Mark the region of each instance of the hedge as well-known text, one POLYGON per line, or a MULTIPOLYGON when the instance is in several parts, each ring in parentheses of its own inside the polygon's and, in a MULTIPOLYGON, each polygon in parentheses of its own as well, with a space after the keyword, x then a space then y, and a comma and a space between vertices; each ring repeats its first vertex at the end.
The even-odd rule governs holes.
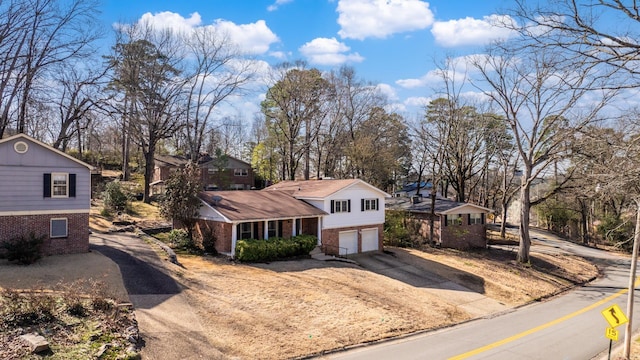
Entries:
POLYGON ((235 254, 238 260, 244 262, 258 262, 279 260, 304 255, 308 255, 317 245, 317 237, 312 235, 299 235, 291 238, 270 238, 266 240, 258 240, 254 239, 238 240, 236 245, 235 254))

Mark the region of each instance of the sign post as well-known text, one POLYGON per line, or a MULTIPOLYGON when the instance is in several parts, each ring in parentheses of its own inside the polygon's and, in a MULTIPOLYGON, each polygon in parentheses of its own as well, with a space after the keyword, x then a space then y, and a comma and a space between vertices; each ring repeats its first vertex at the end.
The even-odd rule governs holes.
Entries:
POLYGON ((614 304, 601 312, 605 319, 608 323, 611 326, 605 329, 605 334, 606 338, 610 339, 608 359, 611 360, 612 341, 618 341, 619 332, 614 328, 630 321, 628 319, 617 304, 614 304))

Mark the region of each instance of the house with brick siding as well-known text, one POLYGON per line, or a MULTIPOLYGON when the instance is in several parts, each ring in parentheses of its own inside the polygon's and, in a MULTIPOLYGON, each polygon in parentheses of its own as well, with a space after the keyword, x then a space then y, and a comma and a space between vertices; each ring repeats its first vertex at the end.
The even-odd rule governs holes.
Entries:
MULTIPOLYGON (((474 204, 457 202, 442 198, 436 198, 434 206, 434 234, 433 245, 463 250, 475 248, 486 248, 487 244, 486 235, 486 216, 491 210, 474 204)), ((395 197, 387 202, 387 211, 407 211, 418 224, 418 235, 426 241, 430 239, 430 224, 432 204, 430 198, 424 198, 418 196, 410 197, 395 197)))
POLYGON ((216 249, 220 252, 234 256, 236 242, 240 239, 263 239, 267 242, 270 237, 289 237, 302 234, 317 236, 319 245, 326 254, 343 255, 382 250, 385 198, 390 195, 359 179, 338 180, 283 181, 259 191, 255 190, 243 191, 207 191, 200 194, 202 204, 196 229, 196 233, 203 237, 211 237, 216 239, 216 249))
POLYGON ((297 199, 305 202, 328 213, 321 219, 319 243, 324 253, 336 255, 344 255, 383 250, 383 230, 385 218, 385 199, 392 196, 361 179, 324 179, 322 180, 290 181, 283 181, 268 187, 261 191, 276 192, 284 192, 297 199))
POLYGON ((89 218, 91 194, 91 166, 24 134, 18 134, 0 140, 0 202, 0 242, 7 241, 23 235, 28 235, 32 232, 37 236, 44 236, 43 255, 50 255, 87 252, 89 247, 89 218))

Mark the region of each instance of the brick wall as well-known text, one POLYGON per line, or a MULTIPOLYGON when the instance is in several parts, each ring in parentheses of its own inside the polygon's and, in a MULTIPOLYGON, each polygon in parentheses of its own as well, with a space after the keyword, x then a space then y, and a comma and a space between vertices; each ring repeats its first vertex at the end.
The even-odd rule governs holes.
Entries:
POLYGON ((339 232, 357 230, 358 242, 358 252, 362 252, 362 236, 359 230, 377 228, 378 230, 378 250, 383 250, 384 231, 382 223, 378 225, 372 225, 353 227, 346 227, 322 230, 322 244, 324 249, 327 254, 338 255, 339 247, 339 232))
POLYGON ((216 238, 215 247, 218 252, 225 253, 231 253, 232 224, 202 220, 198 220, 195 228, 195 232, 202 240, 202 236, 206 236, 210 235, 216 238))
POLYGON ((42 250, 44 255, 52 255, 89 252, 89 213, 84 214, 59 214, 37 215, 13 216, 0 216, 0 242, 7 241, 23 235, 28 235, 32 232, 37 236, 45 235, 45 238, 42 250), (50 220, 53 218, 67 218, 68 236, 65 238, 50 238, 50 220))
POLYGON ((480 224, 468 225, 468 214, 463 214, 462 221, 463 225, 454 225, 442 227, 441 243, 442 247, 453 248, 463 250, 474 248, 486 248, 487 243, 486 240, 486 229, 484 224, 480 224))

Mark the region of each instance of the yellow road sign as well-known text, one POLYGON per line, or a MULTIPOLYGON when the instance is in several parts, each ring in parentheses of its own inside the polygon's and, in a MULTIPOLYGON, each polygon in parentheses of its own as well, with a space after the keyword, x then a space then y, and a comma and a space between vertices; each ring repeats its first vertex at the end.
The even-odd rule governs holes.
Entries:
POLYGON ((617 304, 615 304, 601 312, 611 327, 614 328, 618 326, 628 322, 628 319, 617 304))
POLYGON ((618 341, 618 336, 619 332, 616 329, 612 328, 608 327, 610 328, 606 328, 605 336, 609 339, 614 341, 618 341))

